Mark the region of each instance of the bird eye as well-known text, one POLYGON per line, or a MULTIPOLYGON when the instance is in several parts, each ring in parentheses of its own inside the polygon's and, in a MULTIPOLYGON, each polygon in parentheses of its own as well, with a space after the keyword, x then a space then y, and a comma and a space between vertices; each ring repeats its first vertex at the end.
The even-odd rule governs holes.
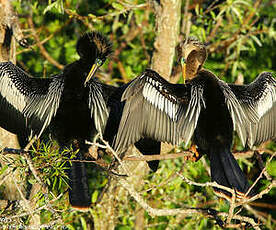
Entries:
POLYGON ((97 65, 100 66, 104 63, 103 62, 101 59, 97 59, 96 62, 97 65))
POLYGON ((186 59, 183 57, 182 56, 180 61, 182 66, 185 62, 186 64, 186 59))

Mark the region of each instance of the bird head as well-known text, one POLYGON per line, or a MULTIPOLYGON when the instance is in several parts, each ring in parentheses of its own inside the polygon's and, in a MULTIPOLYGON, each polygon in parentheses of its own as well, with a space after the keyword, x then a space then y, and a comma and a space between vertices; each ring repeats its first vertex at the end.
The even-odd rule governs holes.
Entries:
POLYGON ((180 43, 177 49, 177 52, 178 58, 182 68, 182 74, 184 82, 184 84, 186 79, 191 79, 196 76, 202 67, 207 57, 207 53, 206 46, 197 39, 197 38, 193 37, 189 37, 188 39, 180 43))
POLYGON ((84 84, 85 84, 94 76, 97 71, 98 68, 103 65, 105 61, 112 52, 112 45, 110 41, 104 36, 101 33, 93 31, 94 32, 90 32, 86 33, 78 40, 77 45, 77 51, 81 59, 88 63, 92 66, 87 76, 84 84))

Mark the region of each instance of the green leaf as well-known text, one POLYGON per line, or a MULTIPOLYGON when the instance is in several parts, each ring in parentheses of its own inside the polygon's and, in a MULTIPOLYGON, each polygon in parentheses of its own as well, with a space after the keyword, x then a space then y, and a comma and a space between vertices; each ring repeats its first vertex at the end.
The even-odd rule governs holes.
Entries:
POLYGON ((199 4, 196 4, 195 11, 197 16, 198 14, 199 16, 199 4))
POLYGON ((87 230, 87 225, 85 220, 84 217, 81 216, 80 219, 82 227, 83 230, 87 230))
POLYGON ((271 163, 267 166, 267 170, 268 172, 271 176, 275 176, 276 178, 276 161, 274 161, 270 162, 271 163))
POLYGON ((232 10, 235 15, 236 15, 242 25, 242 23, 243 21, 240 13, 238 9, 234 7, 232 7, 232 10))
POLYGON ((249 36, 261 47, 262 47, 262 45, 261 41, 254 35, 249 36))
POLYGON ((210 11, 210 12, 212 19, 214 19, 215 21, 216 16, 214 12, 212 11, 210 11))
POLYGON ((28 182, 33 185, 37 183, 37 181, 33 178, 31 179, 29 179, 28 182))
POLYGON ((121 11, 125 9, 123 5, 119 4, 120 3, 113 2, 112 5, 112 7, 120 11, 121 11))
POLYGON ((90 13, 88 15, 89 17, 95 19, 93 18, 97 18, 94 14, 90 13))
POLYGON ((237 72, 238 62, 237 60, 236 62, 234 62, 232 69, 232 76, 235 76, 237 72))
POLYGON ((66 229, 67 228, 70 230, 75 230, 75 228, 70 224, 66 225, 66 229))
POLYGON ((58 11, 56 12, 63 14, 64 12, 63 2, 62 0, 58 0, 54 2, 49 5, 44 9, 43 14, 47 13, 49 11, 53 11, 55 9, 58 11))
POLYGON ((99 191, 97 190, 95 190, 92 195, 92 203, 96 203, 96 202, 98 198, 99 191))
POLYGON ((1 168, 0 173, 1 176, 8 168, 8 165, 5 165, 5 166, 1 168))

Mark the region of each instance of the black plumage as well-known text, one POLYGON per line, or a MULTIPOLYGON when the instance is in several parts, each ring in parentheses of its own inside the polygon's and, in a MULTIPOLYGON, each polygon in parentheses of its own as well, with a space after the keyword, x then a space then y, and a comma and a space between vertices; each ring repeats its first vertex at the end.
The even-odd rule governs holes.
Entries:
POLYGON ((126 102, 115 145, 115 149, 120 150, 137 141, 142 137, 149 137, 155 140, 169 142, 177 144, 183 140, 187 145, 190 140, 197 145, 199 153, 208 155, 211 163, 211 176, 213 181, 243 193, 248 192, 249 184, 246 177, 235 160, 231 151, 234 130, 237 132, 243 144, 251 146, 276 137, 275 109, 276 95, 276 82, 272 73, 267 72, 261 73, 255 81, 248 85, 235 85, 226 83, 220 80, 211 72, 201 68, 207 56, 202 50, 204 46, 195 39, 190 39, 184 46, 183 58, 185 62, 185 74, 189 80, 184 84, 171 84, 162 78, 159 74, 152 70, 146 70, 143 74, 132 81, 124 92, 122 100, 126 102))
MULTIPOLYGON (((89 146, 85 144, 85 140, 93 140, 97 133, 101 133, 105 139, 112 143, 117 131, 123 109, 124 103, 120 99, 126 85, 119 87, 110 86, 99 82, 93 77, 97 70, 105 61, 112 50, 110 42, 102 35, 96 32, 91 32, 83 35, 77 42, 77 49, 80 59, 66 66, 61 73, 50 78, 44 79, 31 77, 21 69, 9 62, 0 63, 0 110, 3 111, 0 115, 0 126, 24 138, 22 142, 26 143, 27 137, 35 135, 39 137, 47 127, 58 142, 61 148, 69 147, 72 144, 74 150, 80 150, 76 159, 82 160, 87 152, 89 146)), ((72 206, 79 209, 85 209, 90 206, 91 200, 89 195, 85 165, 83 162, 73 162, 68 172, 69 176, 69 198, 72 206)), ((160 143, 150 140, 142 140, 137 143, 139 149, 143 154, 160 153, 160 143)), ((150 165, 152 169, 157 169, 157 162, 152 162, 150 165)))
MULTIPOLYGON (((102 133, 108 116, 108 111, 103 94, 104 87, 99 82, 92 78, 98 67, 100 67, 112 50, 110 42, 98 32, 91 32, 83 35, 77 42, 77 49, 80 59, 66 66, 61 73, 50 78, 44 79, 31 77, 18 67, 9 62, 0 63, 0 106, 1 112, 0 122, 1 126, 10 131, 24 137, 37 135, 39 137, 47 126, 62 148, 72 145, 74 150, 79 150, 77 159, 82 159, 87 152, 89 146, 85 144, 85 140, 91 140, 98 132, 102 133)), ((73 162, 68 172, 70 180, 69 198, 72 205, 77 208, 87 208, 90 204, 90 197, 88 191, 86 172, 84 163, 77 162, 73 162)))
MULTIPOLYGON (((103 88, 107 90, 103 93, 106 97, 106 102, 109 113, 108 119, 107 119, 103 135, 103 139, 109 142, 109 144, 114 148, 115 141, 118 134, 119 127, 122 116, 124 110, 125 102, 121 101, 122 96, 124 92, 128 85, 129 84, 124 84, 120 87, 116 87, 104 84, 102 84, 103 88)), ((151 138, 147 138, 140 137, 133 143, 138 150, 144 155, 151 155, 160 154, 161 148, 161 142, 155 140, 151 138)), ((147 162, 151 170, 155 172, 158 167, 159 163, 158 160, 147 162)), ((118 151, 118 152, 122 158, 127 148, 123 148, 118 151)))

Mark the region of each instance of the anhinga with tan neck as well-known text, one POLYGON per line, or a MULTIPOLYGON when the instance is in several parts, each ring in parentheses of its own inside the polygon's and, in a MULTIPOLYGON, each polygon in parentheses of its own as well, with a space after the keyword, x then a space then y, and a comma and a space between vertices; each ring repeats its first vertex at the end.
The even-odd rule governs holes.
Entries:
MULTIPOLYGON (((133 143, 141 137, 149 137, 155 140, 178 144, 183 141, 187 145, 190 140, 197 145, 199 153, 208 155, 211 165, 211 178, 219 184, 232 188, 245 195, 249 188, 248 180, 236 161, 231 152, 233 137, 233 131, 237 132, 243 144, 250 147, 276 137, 276 124, 275 120, 276 114, 276 80, 271 72, 263 72, 249 85, 235 85, 226 83, 218 78, 211 72, 202 68, 207 56, 205 45, 193 38, 182 44, 181 59, 183 66, 185 84, 170 84, 153 70, 147 70, 131 82, 123 94, 122 99, 126 103, 120 125, 115 146, 118 151, 133 143)), ((231 195, 223 190, 226 195, 231 195)), ((249 195, 253 194, 252 190, 249 195)))

